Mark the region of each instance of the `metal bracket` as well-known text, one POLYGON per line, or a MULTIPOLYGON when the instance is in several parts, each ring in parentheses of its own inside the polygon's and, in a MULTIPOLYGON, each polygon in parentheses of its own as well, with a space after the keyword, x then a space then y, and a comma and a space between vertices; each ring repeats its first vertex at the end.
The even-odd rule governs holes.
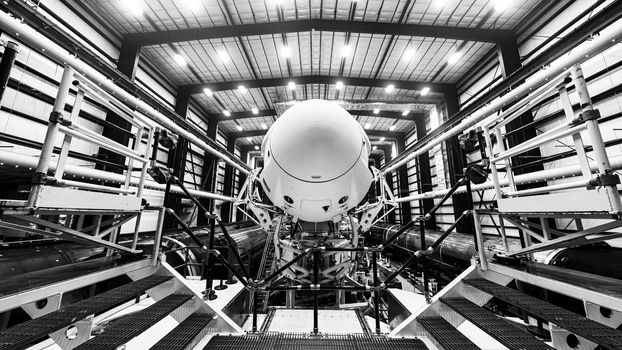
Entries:
POLYGON ((52 123, 61 123, 63 120, 63 114, 60 112, 54 111, 50 113, 49 122, 52 123))
POLYGON ((620 184, 620 180, 618 176, 614 174, 604 174, 598 176, 594 179, 590 180, 589 184, 594 187, 601 186, 614 186, 620 184))
POLYGON ((46 183, 47 178, 47 174, 42 172, 36 172, 33 176, 31 182, 32 185, 42 185, 46 183))
POLYGON ((583 122, 591 120, 596 120, 600 118, 601 116, 599 110, 595 109, 591 110, 586 110, 582 113, 579 115, 579 119, 583 122))
POLYGON ((21 306, 24 311, 32 318, 34 319, 55 311, 60 308, 62 296, 62 291, 61 293, 49 296, 46 298, 40 299, 36 301, 25 304, 21 306))
POLYGON ((74 323, 68 327, 63 328, 48 335, 64 350, 68 350, 73 349, 90 339, 91 331, 93 323, 93 316, 91 315, 85 319, 74 323))

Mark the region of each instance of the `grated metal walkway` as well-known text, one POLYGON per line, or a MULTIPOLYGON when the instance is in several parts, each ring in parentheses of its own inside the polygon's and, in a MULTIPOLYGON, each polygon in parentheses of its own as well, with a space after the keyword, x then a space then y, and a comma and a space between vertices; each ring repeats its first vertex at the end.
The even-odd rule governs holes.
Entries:
POLYGON ((213 320, 213 314, 195 313, 188 317, 151 348, 151 350, 184 350, 195 345, 200 340, 209 323, 213 320))
POLYGON ((116 267, 137 261, 136 256, 125 257, 115 256, 110 256, 69 264, 48 268, 41 270, 17 274, 4 279, 2 284, 0 284, 0 297, 4 297, 21 293, 30 290, 35 289, 63 281, 110 269, 116 267))
POLYGON ((535 316, 553 323, 558 326, 607 348, 612 349, 622 349, 622 331, 617 330, 606 326, 560 307, 510 288, 499 285, 484 279, 471 279, 463 281, 467 284, 496 297, 525 311, 535 316))
POLYGON ((141 311, 123 318, 120 321, 105 329, 104 333, 100 334, 86 342, 75 348, 77 350, 106 350, 115 349, 131 340, 157 323, 165 317, 188 301, 192 299, 192 295, 172 294, 141 311))
POLYGON ((154 287, 173 278, 169 276, 161 276, 153 275, 116 288, 87 299, 81 301, 35 319, 20 324, 10 328, 0 333, 0 350, 17 349, 22 349, 29 345, 39 341, 55 331, 59 330, 85 318, 91 315, 100 313, 132 299, 138 296, 146 290, 154 287))
POLYGON ((328 335, 312 336, 308 334, 292 333, 266 333, 261 335, 229 336, 224 336, 218 335, 214 336, 204 348, 204 350, 288 350, 292 349, 303 350, 313 350, 318 349, 329 350, 333 349, 338 350, 391 350, 395 349, 424 350, 428 350, 427 346, 419 339, 415 338, 400 338, 372 337, 361 334, 351 335, 328 335))
POLYGON ((511 350, 552 350, 553 348, 541 341, 537 339, 527 332, 522 330, 508 321, 496 316, 491 312, 461 297, 455 298, 442 298, 441 301, 505 346, 511 350))
POLYGON ((428 316, 426 317, 417 317, 417 321, 436 341, 444 350, 479 350, 481 349, 443 318, 439 316, 428 316))

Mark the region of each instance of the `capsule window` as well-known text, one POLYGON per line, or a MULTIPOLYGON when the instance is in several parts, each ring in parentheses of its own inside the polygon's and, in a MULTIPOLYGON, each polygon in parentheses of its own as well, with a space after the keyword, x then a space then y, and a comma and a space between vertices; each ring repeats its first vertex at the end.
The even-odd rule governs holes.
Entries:
POLYGON ((294 202, 292 198, 286 195, 285 197, 284 195, 284 198, 285 202, 289 204, 293 204, 293 202, 294 202))
POLYGON ((348 196, 344 196, 340 198, 338 202, 340 204, 344 204, 349 198, 348 196))

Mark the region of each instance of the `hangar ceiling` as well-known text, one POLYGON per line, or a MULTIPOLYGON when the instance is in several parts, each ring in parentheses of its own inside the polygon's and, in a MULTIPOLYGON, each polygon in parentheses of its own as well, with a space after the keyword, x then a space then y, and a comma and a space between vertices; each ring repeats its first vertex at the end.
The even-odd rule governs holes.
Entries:
POLYGON ((495 48, 496 43, 515 37, 513 30, 529 18, 529 14, 545 2, 538 0, 509 1, 503 0, 408 0, 404 1, 364 0, 153 0, 101 0, 88 2, 64 1, 95 19, 125 45, 133 44, 141 47, 140 59, 156 67, 165 78, 176 86, 185 86, 193 90, 193 98, 204 110, 209 118, 220 118, 219 127, 229 133, 246 133, 254 135, 239 138, 240 145, 258 144, 262 139, 261 133, 277 119, 277 103, 313 98, 347 101, 353 103, 371 101, 380 103, 380 113, 370 114, 368 108, 351 107, 351 112, 367 130, 402 133, 415 127, 413 118, 424 117, 430 106, 444 100, 445 87, 455 88, 454 84, 495 48), (423 106, 409 111, 406 118, 395 112, 396 107, 423 106))

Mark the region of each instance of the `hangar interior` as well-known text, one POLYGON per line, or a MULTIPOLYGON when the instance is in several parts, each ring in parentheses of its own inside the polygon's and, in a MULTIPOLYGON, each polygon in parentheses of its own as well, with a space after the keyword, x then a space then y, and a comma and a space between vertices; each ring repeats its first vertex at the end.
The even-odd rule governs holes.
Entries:
POLYGON ((0 6, 0 349, 491 349, 622 349, 622 211, 619 172, 622 167, 622 2, 613 0, 308 0, 5 0, 0 6))

